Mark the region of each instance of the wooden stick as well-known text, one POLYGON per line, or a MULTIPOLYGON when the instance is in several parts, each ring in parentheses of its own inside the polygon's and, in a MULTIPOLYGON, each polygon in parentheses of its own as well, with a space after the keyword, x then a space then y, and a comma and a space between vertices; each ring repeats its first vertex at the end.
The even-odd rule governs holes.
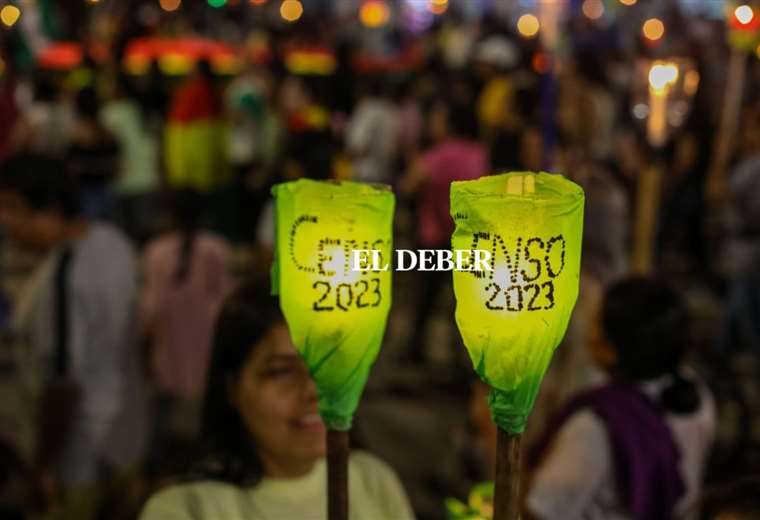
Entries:
POLYGON ((655 242, 661 194, 662 165, 657 161, 645 169, 639 176, 637 190, 634 229, 634 237, 632 267, 634 273, 644 275, 650 274, 654 271, 655 242))
POLYGON ((747 52, 740 49, 734 48, 731 54, 729 63, 719 130, 713 140, 713 152, 708 171, 705 186, 705 192, 707 204, 707 213, 704 222, 706 235, 711 242, 718 242, 724 226, 722 213, 728 192, 727 184, 725 180, 727 167, 732 154, 736 148, 741 106, 743 95, 747 57, 747 52))
POLYGON ((521 436, 510 434, 498 427, 497 452, 494 497, 494 513, 493 520, 519 520, 521 508, 519 490, 519 485, 521 469, 520 464, 520 452, 521 436))
POLYGON ((735 146, 744 87, 747 58, 747 51, 735 48, 731 52, 724 94, 725 92, 719 130, 714 141, 712 159, 708 171, 707 186, 707 197, 709 202, 713 203, 722 196, 725 173, 726 167, 735 146))
POLYGON ((327 437, 328 506, 328 520, 348 520, 348 465, 349 445, 348 432, 328 430, 327 437))

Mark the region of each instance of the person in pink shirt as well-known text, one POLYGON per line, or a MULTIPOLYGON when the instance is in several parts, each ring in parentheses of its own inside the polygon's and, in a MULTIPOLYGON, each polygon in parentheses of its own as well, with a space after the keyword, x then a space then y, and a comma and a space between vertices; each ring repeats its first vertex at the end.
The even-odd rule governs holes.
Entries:
MULTIPOLYGON (((416 197, 417 223, 420 246, 425 249, 450 249, 450 238, 455 226, 450 215, 450 185, 454 181, 475 179, 487 174, 489 170, 488 152, 484 146, 477 141, 478 126, 473 107, 463 103, 440 103, 432 107, 429 123, 429 131, 433 146, 417 160, 400 184, 400 192, 404 195, 416 197)), ((446 287, 451 273, 430 271, 422 280, 421 299, 410 345, 404 355, 405 360, 419 363, 424 360, 425 326, 442 287, 446 287)))
POLYGON ((191 438, 197 433, 213 329, 222 302, 231 291, 233 285, 228 269, 231 253, 225 240, 212 233, 200 230, 199 223, 203 213, 202 197, 194 191, 182 190, 175 194, 175 215, 178 230, 158 236, 147 245, 142 259, 144 284, 141 297, 140 314, 145 347, 144 358, 146 367, 157 393, 152 452, 159 456, 168 433, 191 438))

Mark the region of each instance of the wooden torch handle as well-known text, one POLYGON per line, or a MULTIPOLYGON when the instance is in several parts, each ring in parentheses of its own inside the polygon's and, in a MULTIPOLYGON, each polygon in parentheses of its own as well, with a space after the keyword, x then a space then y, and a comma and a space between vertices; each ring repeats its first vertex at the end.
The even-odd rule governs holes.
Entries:
POLYGON ((519 520, 521 508, 520 499, 520 476, 521 472, 520 459, 521 436, 510 434, 498 427, 497 452, 494 495, 494 520, 519 520))
POLYGON ((634 227, 634 242, 633 246, 632 271, 641 275, 650 275, 655 269, 655 244, 661 197, 662 170, 663 166, 659 162, 655 162, 642 171, 638 179, 634 227))
POLYGON ((328 520, 348 520, 348 467, 349 445, 348 432, 329 430, 327 434, 327 461, 328 483, 328 520))

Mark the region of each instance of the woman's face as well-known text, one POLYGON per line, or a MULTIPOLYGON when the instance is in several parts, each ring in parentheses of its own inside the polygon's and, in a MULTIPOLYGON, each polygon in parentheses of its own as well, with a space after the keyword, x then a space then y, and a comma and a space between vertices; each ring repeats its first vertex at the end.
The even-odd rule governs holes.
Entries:
POLYGON ((232 390, 231 398, 249 432, 255 441, 265 474, 271 477, 296 477, 308 472, 315 461, 325 454, 326 429, 318 413, 316 387, 305 365, 295 349, 285 324, 281 323, 273 328, 260 344, 253 348, 232 390))

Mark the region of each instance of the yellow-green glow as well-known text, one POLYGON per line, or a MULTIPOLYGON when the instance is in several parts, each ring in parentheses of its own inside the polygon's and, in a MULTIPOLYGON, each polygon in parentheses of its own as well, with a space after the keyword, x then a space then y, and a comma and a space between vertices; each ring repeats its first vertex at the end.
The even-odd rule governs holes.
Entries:
POLYGON ((273 272, 273 292, 280 295, 280 304, 289 327, 292 339, 314 378, 318 390, 320 414, 330 429, 347 430, 382 341, 391 301, 391 271, 376 272, 352 270, 352 251, 356 249, 376 249, 381 251, 383 263, 392 256, 392 228, 395 200, 389 187, 347 182, 328 182, 303 179, 278 185, 272 189, 276 199, 276 248, 273 272))
POLYGON ((490 403, 494 422, 510 433, 521 433, 554 350, 563 338, 578 295, 582 234, 584 195, 580 187, 559 175, 523 172, 491 176, 472 181, 454 182, 451 188, 451 213, 456 225, 452 240, 452 249, 485 249, 491 253, 492 272, 478 276, 473 272, 454 271, 453 278, 456 301, 456 321, 476 371, 492 389, 490 403))

